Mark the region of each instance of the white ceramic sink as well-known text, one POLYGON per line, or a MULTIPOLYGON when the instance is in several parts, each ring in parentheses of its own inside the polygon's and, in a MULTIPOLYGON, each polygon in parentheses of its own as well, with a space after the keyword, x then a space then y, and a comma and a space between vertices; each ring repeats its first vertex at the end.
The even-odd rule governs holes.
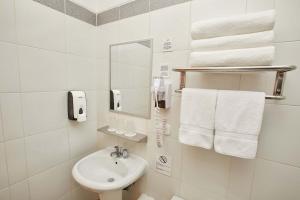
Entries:
MULTIPOLYGON (((147 166, 147 162, 144 159, 132 154, 126 159, 122 158, 113 158, 109 155, 115 150, 112 148, 107 148, 91 154, 85 157, 76 163, 73 168, 72 173, 75 180, 82 186, 88 189, 101 194, 118 191, 117 193, 122 192, 120 191, 133 183, 143 175, 147 166)), ((103 199, 111 199, 102 196, 102 195, 99 196, 103 199)), ((114 195, 112 198, 117 199, 114 195)))

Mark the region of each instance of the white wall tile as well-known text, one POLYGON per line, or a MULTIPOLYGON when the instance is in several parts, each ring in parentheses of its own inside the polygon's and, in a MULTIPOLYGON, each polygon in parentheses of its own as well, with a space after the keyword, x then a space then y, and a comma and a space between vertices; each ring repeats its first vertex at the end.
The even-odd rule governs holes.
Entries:
POLYGON ((27 178, 27 172, 26 159, 25 146, 24 139, 19 139, 15 140, 9 141, 5 143, 6 149, 7 164, 8 168, 9 180, 10 184, 13 184, 18 182, 27 178))
POLYGON ((68 88, 71 90, 92 90, 96 89, 96 80, 97 76, 96 71, 96 60, 94 59, 85 58, 77 56, 69 55, 68 58, 68 88))
POLYGON ((71 197, 71 196, 70 192, 67 193, 63 195, 63 196, 58 199, 59 200, 72 200, 71 197))
POLYGON ((251 200, 264 200, 269 199, 276 200, 289 199, 293 200, 300 199, 300 194, 299 190, 300 186, 300 169, 294 167, 268 161, 262 160, 258 160, 257 163, 254 182, 253 183, 253 190, 251 200))
POLYGON ((212 151, 206 150, 199 148, 183 145, 182 150, 182 181, 188 185, 192 185, 202 191, 203 195, 207 195, 209 196, 213 194, 220 196, 225 196, 228 185, 228 181, 230 166, 230 157, 221 155, 216 153, 212 151))
POLYGON ((53 200, 58 199, 63 196, 66 192, 68 192, 70 187, 69 170, 68 164, 63 164, 55 167, 45 172, 32 177, 29 180, 29 184, 31 200, 53 200))
MULTIPOLYGON (((97 146, 100 150, 101 149, 113 146, 117 144, 118 144, 119 140, 119 138, 115 136, 113 136, 113 137, 103 133, 99 132, 97 134, 97 146)), ((103 127, 102 125, 98 127, 103 127)))
POLYGON ((71 199, 74 200, 93 200, 98 199, 98 196, 100 196, 96 193, 88 191, 82 188, 77 188, 71 191, 71 199))
POLYGON ((0 190, 0 199, 3 200, 10 200, 10 195, 9 190, 10 189, 6 188, 2 190, 0 190))
POLYGON ((45 93, 24 93, 22 96, 24 127, 25 132, 27 135, 31 135, 46 131, 53 130, 60 128, 65 127, 67 122, 67 96, 66 92, 53 92, 49 93, 43 92, 45 93))
MULTIPOLYGON (((34 173, 56 165, 68 159, 69 147, 73 157, 81 155, 94 150, 97 137, 96 109, 98 112, 98 124, 106 125, 108 120, 108 93, 109 45, 115 43, 148 38, 153 35, 155 43, 160 43, 167 37, 173 38, 175 50, 181 50, 189 47, 189 20, 194 21, 259 11, 273 8, 275 1, 278 14, 276 29, 277 41, 299 40, 297 17, 298 0, 290 0, 197 0, 115 22, 95 28, 88 25, 31 0, 15 0, 19 43, 24 45, 74 54, 68 58, 63 54, 39 50, 27 47, 20 47, 22 88, 24 92, 51 91, 60 91, 68 89, 76 89, 87 90, 89 121, 81 124, 74 122, 67 123, 66 96, 64 92, 22 94, 22 108, 16 107, 10 108, 6 107, 6 115, 12 116, 18 109, 20 117, 23 108, 24 128, 27 135, 40 134, 29 137, 25 140, 31 139, 30 160, 34 173), (51 135, 49 131, 65 127, 69 126, 70 147, 65 131, 60 134, 54 131, 51 135), (100 89, 96 104, 96 89, 100 89), (103 58, 103 60, 96 60, 89 57, 103 58), (188 10, 191 3, 192 13, 188 10)), ((179 145, 177 142, 180 110, 180 95, 174 95, 172 110, 166 115, 172 126, 171 139, 166 139, 165 151, 175 156, 173 176, 167 177, 150 170, 147 174, 135 187, 138 192, 146 192, 160 200, 169 200, 174 193, 180 195, 187 200, 210 199, 227 200, 248 200, 254 163, 219 155, 213 152, 179 145), (183 163, 180 161, 181 146, 183 163)), ((298 107, 271 105, 267 105, 258 156, 278 162, 299 166, 299 160, 297 156, 299 139, 296 133, 299 129, 296 122, 299 117, 298 107)), ((252 198, 256 200, 264 199, 299 199, 299 192, 294 188, 299 187, 299 169, 285 165, 259 160, 252 198)), ((29 178, 31 200, 70 200, 95 199, 96 195, 78 187, 70 191, 70 162, 29 178)), ((23 138, 6 142, 6 150, 0 142, 0 200, 28 200, 28 187, 26 181, 10 187, 11 198, 8 189, 8 174, 6 164, 16 166, 20 159, 23 138), (9 157, 16 159, 14 164, 9 157), (14 152, 17 156, 12 156, 14 152)), ((19 79, 18 52, 16 46, 0 43, 0 92, 19 92, 19 79)), ((195 73, 187 76, 187 87, 229 89, 239 89, 240 75, 205 75, 195 73)), ((0 27, 4 29, 0 34, 0 41, 15 41, 14 13, 13 8, 14 1, 0 0, 0 27)), ((136 152, 153 162, 153 156, 157 151, 152 140, 151 145, 134 145, 99 133, 99 147, 120 143, 129 147, 132 152, 136 152)), ((153 67, 154 75, 158 73, 159 65, 169 63, 171 67, 187 66, 188 50, 155 55, 153 67)), ((277 44, 276 64, 298 64, 298 42, 277 44)), ((274 76, 253 75, 249 78, 242 77, 241 89, 272 91, 274 76)), ((285 88, 286 100, 278 104, 300 105, 300 98, 294 87, 298 85, 298 71, 288 73, 285 88)), ((152 134, 148 121, 122 116, 122 119, 132 120, 139 131, 152 134)), ((21 117, 9 121, 11 129, 22 129, 21 117)), ((24 135, 21 131, 1 138, 0 130, 0 141, 15 139, 24 135)), ((179 77, 178 73, 172 73, 173 88, 177 88, 179 77)), ((10 173, 10 179, 18 180, 23 172, 18 170, 16 174, 10 173)), ((7 123, 3 118, 3 130, 7 123)), ((15 101, 8 101, 11 105, 15 101)), ((0 112, 3 116, 3 107, 0 112)))
POLYGON ((15 18, 14 1, 10 0, 0 0, 0 25, 1 29, 0 34, 0 40, 5 41, 13 42, 16 41, 16 33, 15 18))
POLYGON ((299 14, 298 9, 300 6, 300 1, 296 0, 275 0, 275 6, 277 14, 276 20, 275 31, 275 40, 276 42, 300 40, 300 25, 297 20, 300 16, 300 12, 299 14))
POLYGON ((240 85, 240 77, 242 76, 235 74, 216 74, 210 73, 212 74, 206 73, 188 73, 187 76, 186 87, 195 88, 210 89, 231 90, 238 90, 240 85))
POLYGON ((134 17, 127 18, 119 21, 118 34, 118 38, 119 42, 126 42, 139 40, 143 39, 147 39, 149 38, 150 28, 149 23, 150 19, 150 15, 148 13, 146 14, 138 15, 134 17))
POLYGON ((66 16, 66 27, 67 51, 70 53, 75 54, 80 56, 91 57, 95 58, 96 54, 95 48, 96 48, 95 40, 96 34, 96 30, 95 26, 89 24, 82 21, 76 19, 72 17, 66 16))
POLYGON ((265 111, 259 143, 258 156, 266 159, 280 162, 289 164, 300 167, 300 158, 298 152, 300 151, 299 142, 300 138, 299 134, 300 126, 299 122, 300 110, 300 106, 288 106, 270 105, 266 105, 265 111))
POLYGON ((0 142, 3 142, 4 141, 3 128, 2 123, 2 119, 1 106, 0 107, 0 142))
POLYGON ((65 15, 57 11, 32 0, 15 0, 16 10, 16 21, 18 33, 18 41, 22 44, 37 47, 65 52, 66 48, 65 33, 65 15))
POLYGON ((180 181, 161 174, 157 173, 152 170, 148 170, 145 175, 145 176, 141 178, 140 183, 141 181, 141 191, 144 192, 149 195, 156 199, 164 200, 168 200, 172 198, 174 194, 175 195, 178 195, 180 191, 180 181))
POLYGON ((89 121, 96 121, 97 119, 97 92, 95 91, 88 91, 86 92, 87 108, 87 117, 89 121))
POLYGON ((181 95, 179 94, 177 94, 172 96, 172 106, 171 104, 172 109, 169 109, 166 114, 168 122, 168 123, 170 126, 170 133, 172 134, 169 136, 176 140, 178 140, 179 129, 180 123, 180 117, 181 99, 181 95))
POLYGON ((79 156, 77 157, 73 158, 69 161, 69 165, 70 171, 69 169, 69 174, 71 181, 71 190, 75 189, 76 188, 80 187, 79 183, 76 182, 72 175, 72 170, 75 164, 81 159, 85 156, 87 155, 85 154, 79 156))
POLYGON ((8 176, 7 165, 5 151, 5 147, 3 143, 0 143, 0 190, 8 186, 8 176))
POLYGON ((21 182, 11 186, 10 188, 11 200, 30 200, 29 188, 28 183, 27 181, 22 181, 24 182, 21 182))
POLYGON ((277 65, 294 65, 298 66, 298 69, 294 71, 290 72, 288 72, 286 80, 284 86, 284 95, 286 95, 286 100, 280 101, 277 103, 281 104, 300 105, 300 94, 297 92, 295 92, 295 85, 299 85, 300 83, 299 77, 300 75, 300 69, 299 71, 300 63, 300 58, 298 53, 300 50, 300 42, 289 42, 287 43, 279 43, 275 45, 276 49, 275 62, 273 62, 277 65))
POLYGON ((186 200, 196 200, 200 199, 207 200, 225 200, 225 196, 217 193, 211 192, 207 190, 204 190, 192 184, 182 182, 181 186, 180 195, 186 200))
POLYGON ((67 129, 58 130, 45 133, 32 136, 26 138, 26 150, 27 154, 28 172, 30 176, 54 166, 65 161, 69 158, 68 136, 67 129))
POLYGON ((181 146, 177 140, 172 139, 168 138, 164 138, 163 144, 163 148, 157 148, 156 139, 156 135, 151 133, 148 137, 148 142, 147 149, 148 147, 149 164, 152 170, 156 171, 156 160, 157 156, 166 154, 172 158, 171 177, 174 178, 179 179, 181 178, 182 170, 181 165, 182 159, 181 150, 181 146))
POLYGON ((2 121, 3 131, 5 140, 9 140, 19 138, 23 136, 22 114, 21 99, 21 98, 20 94, 16 93, 4 93, 0 95, 1 101, 2 121))
POLYGON ((255 164, 255 160, 242 159, 233 157, 231 160, 230 174, 229 181, 229 185, 227 195, 227 199, 230 200, 249 200, 251 192, 253 179, 254 177, 255 164))
POLYGON ((110 68, 109 63, 109 59, 97 59, 96 62, 96 73, 97 89, 105 90, 109 90, 109 85, 110 77, 109 72, 110 68))
POLYGON ((246 10, 246 0, 228 0, 224 1, 216 0, 193 0, 192 2, 191 15, 191 22, 195 22, 199 20, 204 20, 213 18, 224 17, 235 15, 244 14, 246 10))
POLYGON ((67 90, 67 75, 66 54, 43 50, 35 48, 25 47, 19 47, 20 57, 20 70, 21 84, 21 88, 23 92, 41 91, 52 91, 67 90))
MULTIPOLYGON (((19 75, 18 56, 18 50, 16 45, 5 43, 0 42, 0 92, 18 92, 19 90, 19 75)), ((0 18, 1 20, 1 15, 0 18)))
POLYGON ((98 118, 97 116, 98 123, 98 127, 100 127, 104 126, 108 124, 106 119, 108 118, 107 116, 109 112, 109 91, 105 90, 107 91, 102 90, 98 90, 97 92, 97 96, 98 118))
POLYGON ((162 53, 154 53, 153 58, 152 76, 159 76, 160 74, 160 67, 163 65, 168 65, 169 67, 170 78, 171 78, 173 86, 173 89, 177 89, 179 86, 180 78, 180 74, 177 72, 172 71, 173 68, 179 67, 183 67, 188 65, 189 53, 190 52, 186 50, 184 51, 178 51, 162 53))
POLYGON ((151 35, 154 39, 154 52, 163 52, 163 45, 166 40, 170 39, 172 43, 172 50, 182 50, 189 49, 190 45, 189 43, 190 39, 190 2, 186 3, 180 4, 155 11, 150 13, 150 29, 151 35))
MULTIPOLYGON (((266 72, 268 73, 261 73, 249 74, 245 74, 241 75, 240 88, 241 90, 248 91, 259 91, 264 92, 269 95, 273 94, 274 83, 276 74, 274 71, 274 73, 270 72, 271 73, 266 72)), ((273 102, 271 101, 267 100, 268 103, 273 102)))
POLYGON ((69 127, 70 146, 71 152, 71 157, 73 158, 95 149, 96 148, 97 130, 97 125, 96 121, 91 121, 87 121, 82 123, 74 122, 70 122, 69 127))
POLYGON ((253 12, 257 12, 267 10, 274 9, 275 7, 275 0, 247 0, 247 12, 249 13, 253 12))
MULTIPOLYGON (((96 138, 97 104, 97 94, 94 90, 99 87, 96 84, 96 76, 101 78, 101 74, 96 74, 97 61, 93 58, 101 56, 95 51, 96 42, 95 38, 97 28, 70 17, 66 17, 64 14, 32 0, 0 0, 0 116, 0 200, 7 200, 71 200, 69 154, 70 148, 68 130, 66 91, 68 88, 87 90, 89 120, 94 120, 93 125, 89 125, 85 128, 78 130, 74 127, 73 132, 80 133, 86 131, 88 137, 84 135, 75 139, 76 153, 84 152, 95 149, 96 138), (72 62, 68 62, 68 53, 78 56, 72 62), (60 165, 65 160, 67 164, 60 165)), ((72 197, 80 200, 89 198, 95 200, 95 195, 83 190, 72 197)), ((107 73, 102 76, 108 78, 107 73)), ((100 50, 102 45, 98 45, 100 50)))
POLYGON ((111 23, 105 24, 99 27, 97 27, 96 38, 96 57, 99 58, 104 58, 108 59, 110 50, 109 51, 109 46, 118 42, 118 35, 119 21, 115 22, 113 22, 111 23))
MULTIPOLYGON (((274 83, 276 73, 271 72, 269 73, 259 73, 248 75, 242 75, 241 84, 240 88, 243 90, 247 90, 262 91, 272 95, 273 91, 274 83)), ((287 42, 285 43, 278 43, 275 45, 276 49, 276 52, 274 64, 277 65, 293 65, 300 66, 300 59, 298 53, 300 50, 300 42, 287 42)), ((293 86, 300 84, 299 76, 300 72, 298 68, 297 70, 293 71, 287 73, 287 77, 284 84, 283 95, 286 96, 286 99, 281 101, 269 101, 269 103, 283 104, 296 105, 300 105, 300 94, 297 92, 295 92, 295 87, 293 86)))

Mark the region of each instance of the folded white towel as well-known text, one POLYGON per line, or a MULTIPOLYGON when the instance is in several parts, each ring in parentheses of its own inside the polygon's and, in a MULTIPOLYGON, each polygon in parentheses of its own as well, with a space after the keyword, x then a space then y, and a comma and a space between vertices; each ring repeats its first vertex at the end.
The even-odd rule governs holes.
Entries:
POLYGON ((215 134, 214 145, 215 151, 222 154, 234 156, 242 158, 252 159, 256 156, 258 136, 261 128, 262 121, 265 102, 265 94, 260 92, 231 91, 219 91, 217 103, 215 125, 215 134))
POLYGON ((184 144, 201 147, 207 149, 211 149, 213 144, 214 121, 215 115, 215 110, 217 95, 217 91, 215 90, 194 89, 190 88, 184 88, 182 93, 181 108, 180 124, 179 135, 179 141, 184 144))
POLYGON ((265 31, 272 30, 274 26, 275 20, 275 10, 268 10, 270 11, 265 11, 257 13, 221 18, 214 19, 203 21, 196 22, 192 24, 192 28, 191 32, 193 40, 223 36, 234 35, 252 33, 265 31))
POLYGON ((207 67, 230 66, 264 66, 271 65, 273 61, 275 52, 275 48, 272 46, 264 47, 244 49, 226 50, 222 51, 200 52, 192 52, 190 56, 190 66, 195 67, 207 67))
POLYGON ((246 34, 238 35, 228 36, 213 38, 198 40, 193 40, 191 43, 191 47, 193 51, 208 51, 223 50, 236 49, 251 48, 268 46, 272 45, 272 44, 274 37, 274 31, 264 31, 266 32, 262 32, 246 34))

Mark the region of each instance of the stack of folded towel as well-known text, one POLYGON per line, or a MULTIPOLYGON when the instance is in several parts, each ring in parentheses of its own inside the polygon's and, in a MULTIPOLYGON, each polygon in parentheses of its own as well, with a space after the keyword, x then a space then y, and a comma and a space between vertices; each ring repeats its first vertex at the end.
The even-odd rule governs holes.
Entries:
POLYGON ((214 146, 215 151, 222 154, 234 156, 242 158, 253 159, 256 155, 259 134, 262 122, 265 102, 265 94, 261 92, 229 91, 206 90, 200 89, 184 88, 182 93, 179 141, 184 144, 210 149, 214 146))
POLYGON ((207 67, 230 66, 264 66, 272 64, 274 57, 275 49, 272 43, 274 38, 274 34, 273 30, 275 22, 275 10, 271 10, 257 13, 209 20, 196 22, 192 24, 192 32, 191 30, 192 39, 191 46, 192 52, 190 56, 190 65, 194 67, 207 67))

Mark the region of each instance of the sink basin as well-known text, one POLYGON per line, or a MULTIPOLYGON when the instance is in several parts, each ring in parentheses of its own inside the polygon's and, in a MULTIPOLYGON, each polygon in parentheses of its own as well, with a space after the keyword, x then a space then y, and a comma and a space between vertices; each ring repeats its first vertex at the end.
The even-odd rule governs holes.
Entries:
MULTIPOLYGON (((73 167, 72 174, 75 180, 82 186, 88 189, 98 193, 104 193, 112 191, 115 193, 119 190, 120 194, 121 190, 133 183, 143 175, 148 164, 144 159, 132 154, 126 159, 122 158, 113 158, 109 155, 115 150, 112 148, 107 148, 91 154, 78 161, 73 167)), ((110 199, 104 197, 100 196, 103 199, 110 199)), ((116 199, 116 197, 110 197, 116 199)))

